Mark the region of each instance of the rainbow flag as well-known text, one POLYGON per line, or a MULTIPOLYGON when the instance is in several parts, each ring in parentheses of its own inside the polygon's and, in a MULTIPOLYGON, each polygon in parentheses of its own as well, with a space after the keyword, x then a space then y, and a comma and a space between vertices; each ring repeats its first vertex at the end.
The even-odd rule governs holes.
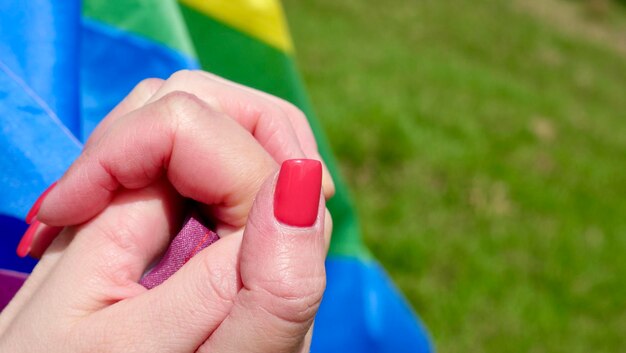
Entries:
MULTIPOLYGON (((362 242, 358 223, 347 190, 340 177, 328 143, 312 110, 294 60, 294 49, 280 2, 275 0, 112 0, 58 1, 52 0, 5 0, 0 3, 0 136, 0 223, 3 236, 0 244, 0 268, 28 273, 35 264, 34 260, 17 259, 15 248, 26 226, 22 220, 39 193, 60 176, 79 154, 83 143, 100 120, 142 79, 150 77, 166 78, 177 70, 201 68, 229 79, 281 97, 293 103, 305 112, 316 135, 321 152, 336 182, 337 192, 328 205, 334 219, 334 234, 327 262, 328 285, 316 322, 312 347, 312 352, 430 352, 431 346, 427 334, 417 317, 362 242)), ((4 287, 0 281, 0 294, 13 291, 14 285, 4 287)))

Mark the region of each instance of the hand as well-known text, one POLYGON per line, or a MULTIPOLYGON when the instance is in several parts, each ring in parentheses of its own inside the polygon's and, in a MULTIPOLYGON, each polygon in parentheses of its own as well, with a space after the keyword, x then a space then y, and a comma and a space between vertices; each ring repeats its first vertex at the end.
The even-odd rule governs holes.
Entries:
MULTIPOLYGON (((25 253, 32 248, 31 255, 39 257, 63 226, 79 224, 87 221, 104 209, 119 189, 138 189, 148 186, 163 175, 182 197, 194 199, 204 206, 201 211, 215 222, 218 233, 224 235, 243 229, 254 196, 263 180, 277 168, 277 164, 291 158, 320 158, 313 135, 304 115, 293 106, 279 99, 200 71, 180 71, 166 81, 152 79, 142 82, 98 126, 88 141, 82 154, 45 198, 40 208, 35 206, 26 221, 35 223, 22 245, 25 253), (36 232, 39 221, 57 228, 43 232, 36 232), (238 139, 242 143, 232 144, 232 138, 238 139)), ((335 190, 329 172, 323 167, 323 186, 325 197, 331 197, 335 190)))
MULTIPOLYGON (((330 217, 321 197, 313 224, 290 226, 289 215, 273 212, 277 205, 272 199, 278 165, 287 158, 318 156, 311 132, 302 114, 289 105, 277 99, 200 72, 179 72, 166 81, 148 80, 139 85, 96 129, 81 155, 44 201, 40 211, 34 208, 30 232, 35 237, 30 254, 43 257, 24 287, 0 316, 0 347, 12 352, 89 351, 229 351, 290 352, 308 349, 312 323, 324 286, 324 258, 331 230, 330 217), (205 216, 213 220, 222 239, 196 255, 177 273, 158 287, 148 291, 137 283, 147 267, 163 252, 180 223, 184 197, 198 201, 205 216)), ((328 198, 333 192, 332 183, 324 167, 324 193, 328 198)))
MULTIPOLYGON (((260 188, 247 221, 244 234, 234 233, 221 239, 192 258, 175 274, 159 286, 148 291, 137 283, 146 268, 167 246, 171 232, 176 227, 181 199, 166 179, 157 180, 150 186, 134 190, 121 190, 113 196, 109 206, 85 224, 65 229, 49 248, 22 289, 0 316, 0 351, 5 352, 214 352, 296 352, 308 350, 312 322, 320 302, 325 282, 324 199, 321 195, 321 164, 310 160, 304 162, 285 162, 277 178, 275 171, 260 188)), ((231 150, 221 145, 224 154, 231 150)), ((237 139, 230 139, 237 146, 237 139)))

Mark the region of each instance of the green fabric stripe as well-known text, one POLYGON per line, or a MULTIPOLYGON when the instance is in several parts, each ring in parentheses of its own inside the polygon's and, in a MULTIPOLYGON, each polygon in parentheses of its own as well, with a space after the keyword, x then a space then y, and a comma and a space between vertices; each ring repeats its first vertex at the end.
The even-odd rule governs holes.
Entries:
POLYGON ((195 52, 187 31, 176 0, 82 0, 82 12, 83 16, 132 32, 156 41, 196 59, 195 52))
POLYGON ((182 14, 188 26, 188 30, 202 66, 206 70, 242 84, 253 87, 283 98, 293 103, 305 112, 314 131, 321 152, 334 178, 337 189, 336 195, 329 201, 328 206, 333 216, 334 226, 333 238, 330 250, 331 255, 355 256, 365 259, 371 256, 361 240, 360 232, 354 211, 350 204, 348 192, 340 177, 327 140, 318 121, 314 115, 303 85, 292 58, 284 53, 197 11, 181 4, 182 14))

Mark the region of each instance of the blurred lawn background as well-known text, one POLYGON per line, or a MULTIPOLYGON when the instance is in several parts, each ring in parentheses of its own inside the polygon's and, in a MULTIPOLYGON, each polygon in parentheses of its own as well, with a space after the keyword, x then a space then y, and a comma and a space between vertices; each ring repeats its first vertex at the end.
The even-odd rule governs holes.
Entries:
POLYGON ((429 329, 440 352, 614 352, 626 350, 626 6, 607 0, 474 0, 470 1, 438 0, 286 0, 285 5, 298 52, 298 59, 318 114, 353 193, 367 244, 409 299, 429 329))

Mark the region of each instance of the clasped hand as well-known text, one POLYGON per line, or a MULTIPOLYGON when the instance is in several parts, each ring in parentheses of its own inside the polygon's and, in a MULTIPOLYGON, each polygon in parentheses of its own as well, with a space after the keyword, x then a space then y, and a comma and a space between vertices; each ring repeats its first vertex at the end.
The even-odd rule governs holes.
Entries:
POLYGON ((313 135, 304 115, 292 105, 274 97, 200 71, 180 71, 165 81, 156 79, 143 81, 100 123, 86 144, 83 152, 33 213, 25 251, 41 259, 28 280, 0 317, 0 352, 299 352, 309 350, 312 326, 325 286, 324 262, 332 225, 324 200, 335 192, 332 180, 319 155, 313 135), (198 254, 162 284, 149 291, 138 283, 148 267, 164 252, 188 211, 189 198, 203 217, 211 222, 221 239, 198 254))

